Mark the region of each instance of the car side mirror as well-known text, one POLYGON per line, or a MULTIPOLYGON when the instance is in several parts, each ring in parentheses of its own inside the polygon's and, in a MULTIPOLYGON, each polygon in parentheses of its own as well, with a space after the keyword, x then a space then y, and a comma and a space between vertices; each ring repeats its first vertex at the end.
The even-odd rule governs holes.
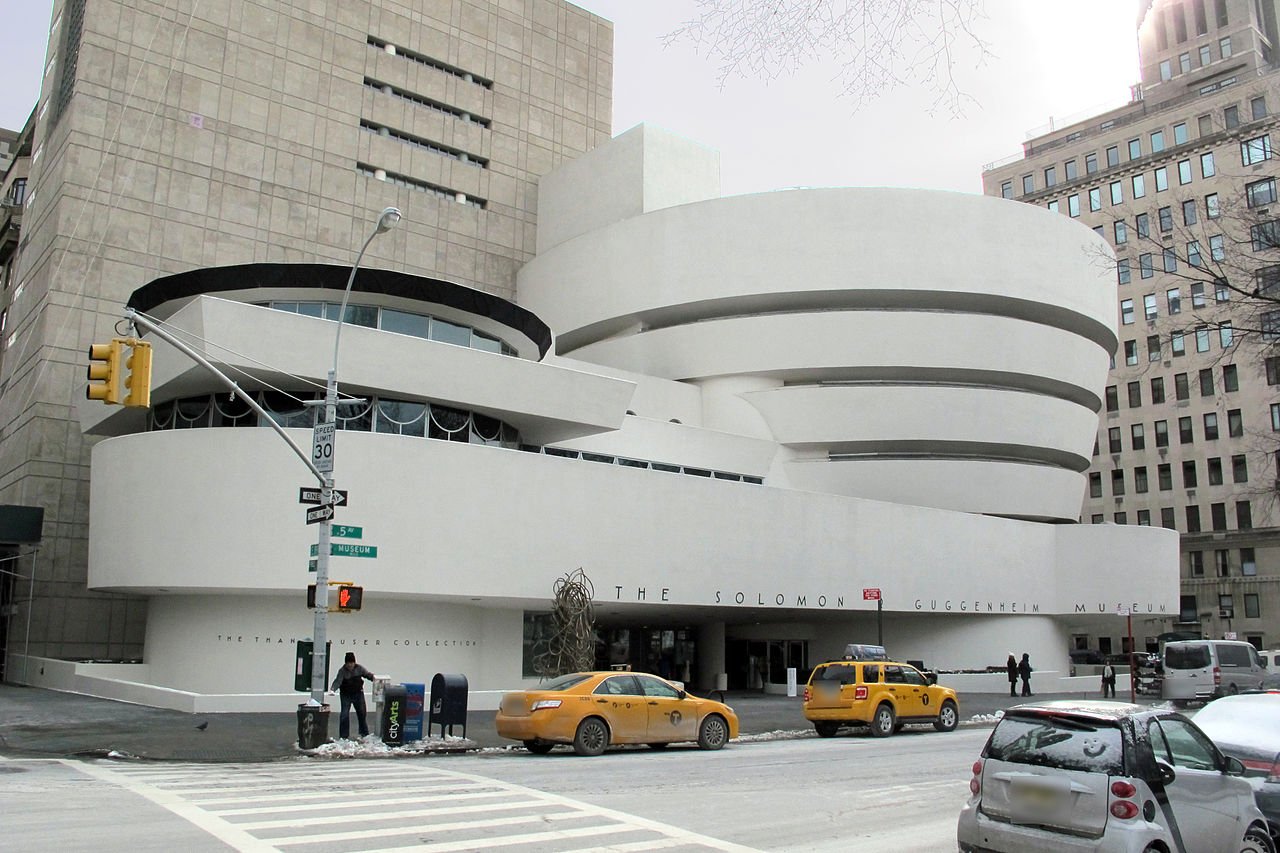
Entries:
POLYGON ((1225 756, 1223 771, 1226 775, 1237 776, 1244 775, 1246 768, 1240 760, 1232 756, 1225 756))
POLYGON ((936 672, 927 672, 926 675, 927 682, 931 685, 936 685, 937 683, 938 677, 936 672))
POLYGON ((1165 785, 1171 784, 1176 778, 1176 773, 1173 766, 1162 760, 1156 758, 1157 773, 1157 777, 1160 782, 1165 785))
POLYGON ((683 690, 678 690, 678 698, 682 700, 687 698, 687 691, 683 690))

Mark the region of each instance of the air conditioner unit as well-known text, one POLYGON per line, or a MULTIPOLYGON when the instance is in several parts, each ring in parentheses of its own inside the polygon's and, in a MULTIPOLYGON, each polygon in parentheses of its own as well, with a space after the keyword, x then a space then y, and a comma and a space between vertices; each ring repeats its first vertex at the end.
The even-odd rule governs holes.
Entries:
POLYGON ((1233 609, 1223 608, 1219 608, 1218 613, 1218 617, 1224 619, 1228 619, 1233 618, 1233 609))

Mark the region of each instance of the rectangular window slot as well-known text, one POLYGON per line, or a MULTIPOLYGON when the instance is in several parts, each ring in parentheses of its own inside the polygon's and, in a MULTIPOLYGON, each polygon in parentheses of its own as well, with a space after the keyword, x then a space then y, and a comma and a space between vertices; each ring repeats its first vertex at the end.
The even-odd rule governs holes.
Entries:
POLYGON ((385 170, 364 163, 356 162, 356 169, 358 173, 367 177, 425 192, 485 209, 487 205, 487 199, 467 195, 463 193, 425 181, 385 170))
POLYGON ((364 77, 365 86, 384 94, 388 93, 395 97, 406 100, 478 125, 484 128, 490 128, 491 120, 487 118, 404 89, 377 80, 369 77, 364 77))
POLYGON ((474 83, 487 89, 492 89, 493 81, 476 74, 401 46, 370 35, 367 39, 368 44, 383 50, 435 69, 452 75, 465 81, 474 83))
POLYGON ((360 123, 361 128, 377 135, 384 136, 468 163, 473 163, 482 168, 487 168, 488 158, 473 154, 457 148, 423 138, 367 120, 362 119, 360 123))

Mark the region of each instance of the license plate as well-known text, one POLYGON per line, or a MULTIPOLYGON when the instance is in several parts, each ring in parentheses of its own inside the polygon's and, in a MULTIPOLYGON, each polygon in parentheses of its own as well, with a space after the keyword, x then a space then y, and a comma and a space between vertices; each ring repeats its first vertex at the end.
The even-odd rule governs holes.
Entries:
POLYGON ((1062 800, 1062 792, 1052 788, 1035 785, 1019 785, 1013 789, 1011 799, 1014 806, 1022 811, 1041 813, 1055 810, 1060 804, 1062 800))

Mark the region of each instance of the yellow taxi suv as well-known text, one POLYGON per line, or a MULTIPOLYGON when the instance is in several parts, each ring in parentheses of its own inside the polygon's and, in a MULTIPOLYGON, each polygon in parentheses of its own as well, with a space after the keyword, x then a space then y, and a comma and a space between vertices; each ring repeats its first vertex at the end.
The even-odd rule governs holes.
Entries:
POLYGON ((502 737, 519 741, 533 754, 547 754, 557 744, 571 744, 578 755, 598 756, 612 744, 645 744, 658 749, 675 742, 696 742, 701 749, 718 750, 739 734, 739 721, 734 711, 723 703, 696 697, 657 676, 639 673, 606 671, 574 673, 557 678, 536 689, 505 693, 496 718, 496 731, 502 737))
POLYGON ((804 691, 803 706, 805 718, 812 722, 819 737, 832 737, 843 727, 869 727, 871 734, 878 737, 889 737, 907 724, 930 723, 939 731, 953 731, 959 722, 959 703, 955 690, 937 685, 909 664, 881 660, 871 661, 841 660, 821 664, 815 668, 804 691))

